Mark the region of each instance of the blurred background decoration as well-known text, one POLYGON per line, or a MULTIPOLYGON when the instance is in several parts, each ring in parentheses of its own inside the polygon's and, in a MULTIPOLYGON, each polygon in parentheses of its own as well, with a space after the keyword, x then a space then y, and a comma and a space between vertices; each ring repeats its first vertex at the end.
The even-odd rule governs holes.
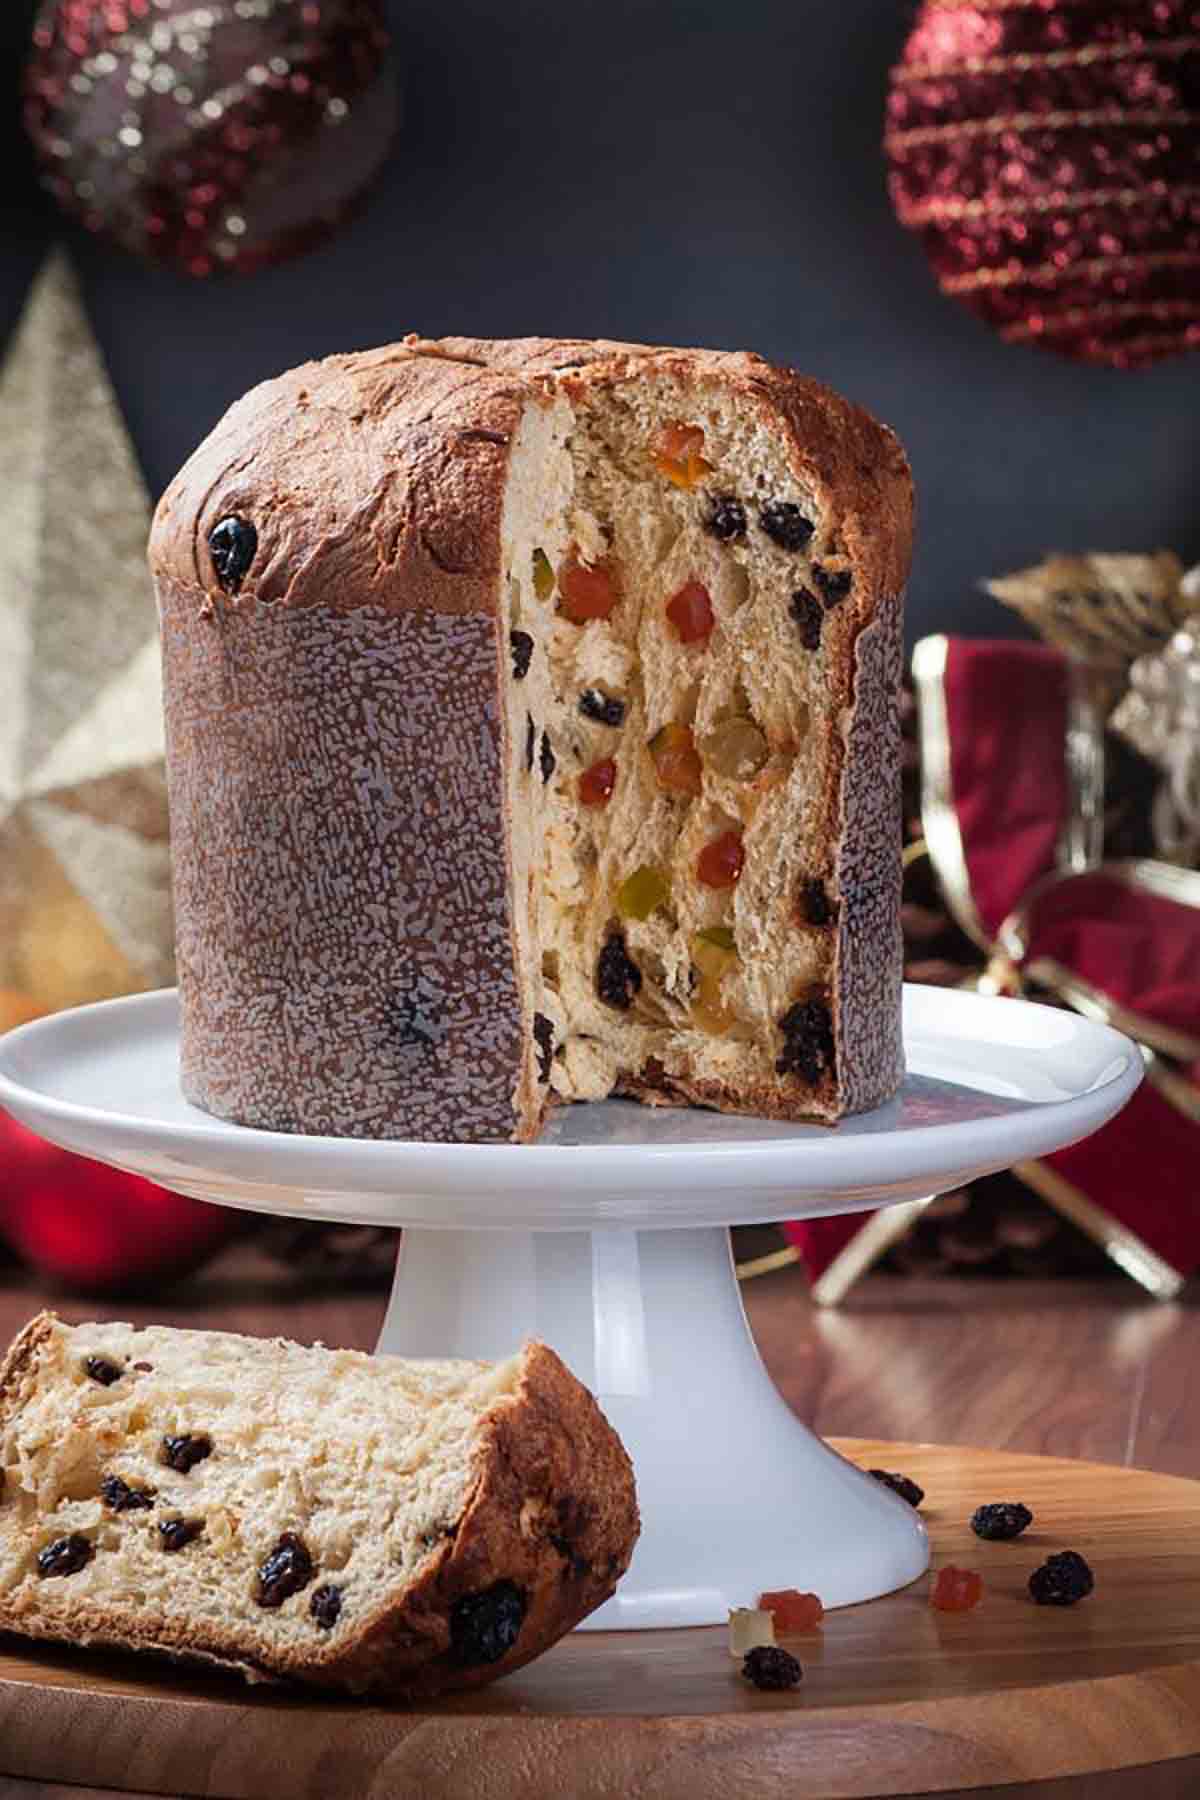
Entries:
POLYGON ((1153 804, 1152 825, 1157 852, 1166 858, 1186 864, 1200 865, 1200 580, 1194 570, 1182 583, 1190 615, 1165 646, 1140 656, 1130 670, 1130 688, 1113 715, 1113 727, 1160 770, 1162 778, 1153 804))
MULTIPOLYGON (((937 635, 915 646, 906 764, 904 929, 907 979, 1033 998, 1104 1020, 1137 1039, 1148 1077, 1125 1111, 1087 1141, 947 1196, 866 1215, 787 1226, 787 1237, 808 1268, 818 1300, 834 1305, 881 1259, 903 1272, 1077 1273, 1101 1256, 1161 1299, 1173 1299, 1200 1265, 1200 876, 1191 845, 1174 839, 1175 861, 1163 861, 1159 801, 1174 779, 1159 719, 1133 744, 1116 729, 1146 671, 1168 657, 1189 671, 1192 633, 1172 629, 1194 603, 1177 557, 1161 554, 1052 556, 1042 566, 985 584, 996 597, 1018 608, 1047 641, 1039 644, 937 635)), ((1195 764, 1200 738, 1195 722, 1177 736, 1195 764)), ((1194 706, 1194 688, 1182 677, 1177 682, 1194 706)))
MULTIPOLYGON (((66 251, 39 245, 40 260, 0 370, 0 947, 0 1030, 58 1008, 160 986, 174 979, 157 624, 144 551, 151 513, 146 486, 66 251)), ((353 209, 385 156, 397 125, 397 86, 379 0, 213 0, 49 0, 13 62, 43 186, 89 232, 190 277, 255 270, 296 256, 328 236, 353 209)), ((0 1244, 64 1287, 107 1293, 179 1277, 247 1227, 241 1219, 49 1146, 0 1116, 0 1244)), ((288 1261, 328 1272, 374 1266, 362 1233, 301 1238, 277 1233, 288 1261)))
MULTIPOLYGON (((1117 1011, 1143 1041, 1152 1076, 1137 1107, 1094 1144, 915 1210, 798 1233, 819 1298, 843 1295, 865 1267, 1046 1274, 1118 1266, 1167 1294, 1200 1258, 1196 1098, 1200 997, 1189 979, 1200 831, 1200 598, 1181 570, 1200 555, 1194 365, 1160 360, 1195 343, 1200 326, 1199 7, 1194 0, 846 0, 835 8, 708 0, 517 0, 13 0, 0 11, 0 153, 6 173, 0 271, 0 1023, 172 978, 155 630, 142 553, 150 501, 228 405, 255 382, 311 357, 422 333, 590 335, 755 349, 828 380, 896 427, 914 462, 922 514, 907 616, 918 678, 907 696, 905 929, 909 979, 1028 991, 1056 1003, 1117 1011)), ((0 1120, 0 1241, 61 1283, 110 1291, 178 1276, 234 1232, 262 1229, 269 1254, 318 1282, 384 1281, 395 1246, 390 1235, 248 1222, 66 1157, 0 1120)))
POLYGON ((0 374, 0 632, 2 636, 0 726, 0 1011, 60 1007, 171 983, 173 967, 158 641, 152 591, 144 557, 150 510, 144 483, 66 258, 55 252, 40 272, 0 374))
POLYGON ((225 269, 244 273, 301 254, 330 234, 359 199, 388 152, 397 121, 397 85, 379 0, 122 0, 45 0, 38 14, 26 76, 25 118, 46 186, 61 206, 94 232, 148 259, 198 278, 225 269))
POLYGON ((925 0, 891 79, 887 113, 891 195, 900 221, 919 233, 940 287, 994 327, 1007 343, 1038 345, 1090 363, 1135 369, 1200 346, 1200 210, 1196 190, 1200 119, 1196 106, 1199 14, 1193 0, 1041 0, 1036 4, 996 4, 996 0, 925 0))

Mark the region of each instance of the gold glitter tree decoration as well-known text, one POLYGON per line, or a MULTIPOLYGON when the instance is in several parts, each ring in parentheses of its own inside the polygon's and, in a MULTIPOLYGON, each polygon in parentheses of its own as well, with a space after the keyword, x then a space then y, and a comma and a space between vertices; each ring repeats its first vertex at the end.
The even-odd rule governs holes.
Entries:
POLYGON ((149 500, 66 258, 56 252, 42 267, 0 375, 0 716, 0 1028, 36 1008, 53 1008, 171 982, 172 944, 157 622, 145 558, 149 500))
POLYGON ((1170 550, 1151 554, 1097 553, 1049 555, 1041 564, 985 583, 988 593, 1020 613, 1044 640, 1082 662, 1120 676, 1120 686, 1133 659, 1163 645, 1195 606, 1182 592, 1183 565, 1170 550))
POLYGON ((1112 727, 1162 771, 1163 780, 1152 809, 1151 822, 1158 854, 1183 865, 1200 866, 1200 570, 1199 566, 1183 578, 1182 595, 1191 615, 1165 646, 1136 660, 1130 672, 1130 689, 1113 714, 1112 727))
POLYGON ((1049 555, 1041 564, 984 583, 987 592, 1022 615, 1047 643, 1066 653, 1069 679, 1066 755, 1072 795, 1071 815, 1063 835, 1063 862, 1077 872, 1095 866, 1102 856, 1105 785, 1104 731, 1111 712, 1125 690, 1133 661, 1164 646, 1192 607, 1183 592, 1183 566, 1171 551, 1151 554, 1093 553, 1049 555))

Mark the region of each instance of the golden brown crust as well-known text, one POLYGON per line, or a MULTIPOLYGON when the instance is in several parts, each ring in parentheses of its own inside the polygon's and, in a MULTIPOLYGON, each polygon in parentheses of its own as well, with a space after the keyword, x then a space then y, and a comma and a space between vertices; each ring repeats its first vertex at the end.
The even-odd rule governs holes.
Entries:
MULTIPOLYGON (((479 1422, 473 1456, 474 1476, 453 1536, 425 1562, 400 1599, 381 1604, 355 1631, 303 1654, 231 1631, 224 1635, 205 1619, 192 1621, 83 1603, 68 1618, 43 1616, 29 1590, 18 1603, 0 1593, 0 1629, 90 1646, 156 1653, 231 1669, 251 1680, 288 1679, 310 1685, 411 1696, 482 1685, 532 1660, 609 1597, 632 1555, 639 1524, 632 1469, 626 1452, 592 1396, 547 1346, 533 1341, 523 1348, 516 1390, 497 1399, 479 1422), (525 1613, 516 1641, 502 1659, 481 1665, 458 1660, 451 1643, 451 1618, 456 1603, 504 1580, 525 1594, 525 1613)), ((58 1327, 54 1314, 42 1313, 22 1330, 0 1368, 0 1420, 16 1412, 36 1381, 38 1355, 58 1327)))
POLYGON ((173 576, 215 602, 222 597, 202 541, 218 519, 246 504, 269 521, 241 595, 284 605, 382 606, 388 610, 495 611, 495 593, 488 585, 499 564, 498 532, 509 444, 525 402, 558 385, 572 395, 656 372, 697 384, 716 379, 787 425, 791 458, 798 477, 830 500, 843 526, 848 554, 861 574, 859 605, 903 591, 912 554, 912 476, 894 433, 814 379, 750 353, 640 346, 606 340, 421 338, 411 333, 402 343, 305 364, 255 388, 234 405, 166 491, 156 514, 149 555, 155 577, 173 576))
MULTIPOLYGON (((26 1390, 36 1377, 37 1360, 42 1349, 54 1332, 58 1320, 53 1313, 43 1310, 33 1317, 18 1334, 10 1345, 0 1366, 0 1427, 20 1410, 26 1390)), ((0 1499, 3 1495, 3 1471, 0 1469, 0 1499)))
POLYGON ((481 1425, 476 1478, 455 1534, 409 1592, 403 1614, 391 1613, 369 1622, 338 1658, 335 1679, 357 1689, 383 1689, 408 1697, 481 1685, 532 1660, 609 1597, 628 1564, 640 1529, 632 1469, 623 1447, 592 1396, 544 1344, 528 1345, 517 1391, 497 1402, 481 1425), (525 1617, 516 1643, 500 1662, 472 1667, 456 1664, 450 1649, 450 1614, 456 1602, 499 1581, 510 1580, 528 1596, 525 1617), (410 1635, 418 1641, 407 1647, 396 1642, 410 1635))
POLYGON ((150 563, 156 581, 179 584, 202 610, 254 602, 275 607, 450 613, 493 613, 500 556, 499 527, 510 442, 527 396, 516 385, 473 367, 392 347, 303 365, 255 388, 232 407, 166 491, 157 509, 150 541, 150 563), (205 542, 218 520, 241 511, 253 516, 259 538, 254 562, 234 602, 222 593, 205 542))

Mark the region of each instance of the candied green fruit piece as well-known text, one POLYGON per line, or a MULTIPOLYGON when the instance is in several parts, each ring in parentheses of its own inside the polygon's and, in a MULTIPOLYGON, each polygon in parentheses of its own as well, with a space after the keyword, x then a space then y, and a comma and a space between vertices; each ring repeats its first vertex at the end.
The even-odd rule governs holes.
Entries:
POLYGON ((725 926, 716 926, 703 929, 696 934, 696 942, 709 945, 724 951, 735 951, 735 940, 732 928, 725 926))
POLYGON ((549 599, 555 589, 555 575, 549 559, 541 548, 536 548, 533 553, 532 561, 534 590, 538 600, 543 603, 549 599))
POLYGON ((661 905, 667 901, 670 895, 669 883, 659 869, 650 865, 641 865, 623 882, 617 892, 616 901, 618 910, 623 917, 644 921, 661 905))
POLYGON ((716 1035, 728 1034, 737 1022, 722 1001, 721 992, 723 977, 738 965, 733 932, 729 927, 713 926, 695 933, 691 942, 691 956, 698 980, 692 999, 692 1021, 700 1028, 716 1035))

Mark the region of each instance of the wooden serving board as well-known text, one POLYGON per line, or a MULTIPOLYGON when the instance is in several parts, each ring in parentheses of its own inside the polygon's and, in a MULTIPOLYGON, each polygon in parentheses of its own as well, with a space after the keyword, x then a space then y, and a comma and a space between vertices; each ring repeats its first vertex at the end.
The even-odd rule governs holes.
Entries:
POLYGON ((806 1673, 794 1694, 758 1694, 741 1679, 721 1628, 622 1634, 574 1634, 525 1671, 481 1693, 412 1708, 324 1699, 121 1657, 79 1655, 0 1636, 0 1774, 210 1800, 375 1800, 410 1795, 429 1800, 873 1800, 913 1794, 1025 1794, 1040 1782, 1052 1796, 1200 1795, 1200 1677, 1200 1483, 1141 1471, 1004 1453, 852 1440, 836 1446, 862 1465, 902 1470, 924 1485, 935 1568, 949 1561, 981 1570, 987 1587, 982 1605, 967 1615, 942 1615, 929 1606, 927 1578, 894 1596, 830 1614, 819 1631, 790 1643, 806 1673), (1073 1609, 1037 1608, 1026 1595, 1028 1573, 1052 1551, 1078 1549, 1095 1569, 1096 1592, 1073 1609), (1015 1543, 982 1543, 968 1530, 971 1511, 987 1500, 1025 1500, 1035 1524, 1015 1543))

